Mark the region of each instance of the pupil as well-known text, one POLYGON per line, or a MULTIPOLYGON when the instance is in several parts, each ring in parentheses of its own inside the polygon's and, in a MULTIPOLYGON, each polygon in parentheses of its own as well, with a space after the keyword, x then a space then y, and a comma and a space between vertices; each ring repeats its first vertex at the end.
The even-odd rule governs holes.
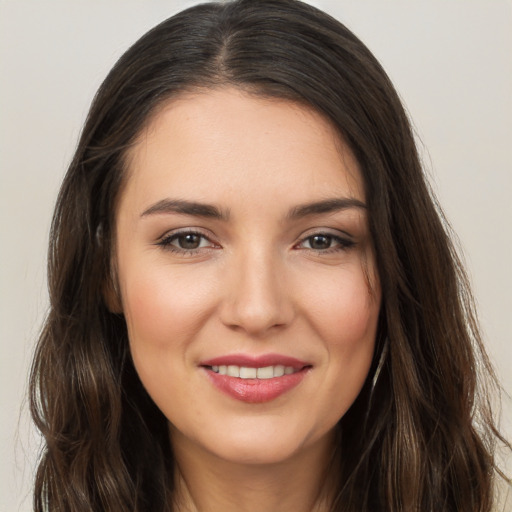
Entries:
POLYGON ((200 236, 196 234, 188 234, 181 236, 179 239, 179 245, 184 249, 195 249, 199 247, 200 241, 200 236))
POLYGON ((311 247, 314 249, 327 249, 330 247, 331 243, 331 238, 330 236, 320 235, 316 235, 311 238, 310 243, 311 247))

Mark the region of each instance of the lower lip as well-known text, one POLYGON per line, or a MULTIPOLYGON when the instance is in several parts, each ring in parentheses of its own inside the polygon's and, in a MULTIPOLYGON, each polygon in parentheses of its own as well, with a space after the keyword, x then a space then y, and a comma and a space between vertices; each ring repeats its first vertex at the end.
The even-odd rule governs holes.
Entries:
POLYGON ((289 375, 285 375, 268 379, 245 379, 219 374, 205 367, 206 373, 213 385, 218 389, 234 399, 248 403, 261 403, 270 401, 275 399, 294 388, 301 382, 310 368, 306 367, 301 370, 289 375))

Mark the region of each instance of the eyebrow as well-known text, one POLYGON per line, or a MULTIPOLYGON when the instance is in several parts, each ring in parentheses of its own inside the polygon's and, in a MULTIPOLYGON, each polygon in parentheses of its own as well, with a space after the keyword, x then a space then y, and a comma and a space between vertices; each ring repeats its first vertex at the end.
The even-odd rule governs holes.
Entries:
POLYGON ((142 213, 140 217, 144 217, 157 214, 175 213, 196 216, 221 220, 226 221, 229 219, 229 211, 221 211, 218 207, 209 204, 177 199, 163 199, 151 206, 142 213))
MULTIPOLYGON (((220 208, 210 204, 177 199, 162 199, 145 210, 140 216, 143 217, 159 214, 165 214, 174 213, 216 219, 224 221, 229 220, 230 215, 229 210, 222 211, 220 208)), ((300 205, 294 207, 288 212, 287 217, 289 220, 293 220, 309 216, 334 212, 353 208, 366 209, 366 204, 356 198, 332 198, 324 200, 300 205)))
POLYGON ((333 198, 316 202, 299 205, 291 209, 287 216, 288 218, 292 220, 309 216, 334 212, 354 208, 367 210, 366 204, 363 202, 355 198, 333 198))

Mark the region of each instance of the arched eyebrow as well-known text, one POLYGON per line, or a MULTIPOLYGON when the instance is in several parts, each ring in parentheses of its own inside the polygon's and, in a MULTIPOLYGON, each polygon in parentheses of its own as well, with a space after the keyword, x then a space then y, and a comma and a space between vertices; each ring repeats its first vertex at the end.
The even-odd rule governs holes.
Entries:
POLYGON ((337 211, 355 208, 366 210, 367 207, 365 203, 355 198, 333 198, 296 206, 290 210, 287 216, 288 219, 293 220, 313 215, 336 212, 337 211))
MULTIPOLYGON (((223 221, 229 220, 230 214, 229 210, 223 211, 215 205, 178 199, 162 199, 145 210, 140 217, 144 217, 152 215, 174 213, 215 219, 223 221)), ((353 198, 333 198, 324 200, 295 206, 290 210, 286 216, 290 220, 294 220, 308 216, 329 213, 337 211, 355 208, 366 210, 366 205, 360 200, 353 198)))
POLYGON ((146 209, 140 216, 144 217, 157 214, 175 213, 216 219, 226 221, 229 219, 229 211, 223 211, 214 205, 178 199, 163 199, 146 209))

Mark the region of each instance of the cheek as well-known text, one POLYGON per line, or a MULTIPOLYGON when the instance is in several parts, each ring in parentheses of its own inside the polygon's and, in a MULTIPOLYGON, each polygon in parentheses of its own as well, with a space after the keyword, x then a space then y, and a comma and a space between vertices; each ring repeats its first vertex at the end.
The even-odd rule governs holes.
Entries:
POLYGON ((129 281, 122 283, 123 308, 127 324, 133 359, 154 358, 163 362, 163 353, 178 351, 200 329, 214 305, 214 299, 211 280, 201 279, 201 275, 191 281, 190 273, 171 271, 164 268, 157 271, 131 272, 129 281))
POLYGON ((369 343, 373 348, 373 344, 376 332, 377 320, 380 307, 380 301, 375 299, 370 293, 366 286, 363 285, 360 289, 353 290, 349 290, 337 300, 338 310, 337 315, 332 306, 329 315, 332 320, 332 331, 338 333, 340 344, 339 348, 346 351, 365 349, 369 343))
POLYGON ((356 399, 367 377, 373 356, 380 306, 380 291, 376 284, 371 291, 366 278, 363 272, 345 272, 342 279, 332 279, 323 283, 322 294, 316 286, 315 300, 309 303, 309 316, 310 322, 319 337, 323 340, 325 353, 325 368, 323 384, 326 393, 318 394, 318 407, 327 412, 324 418, 327 425, 335 424, 345 413, 356 399))
POLYGON ((321 332, 323 338, 331 349, 347 351, 356 350, 365 346, 369 340, 373 345, 380 306, 380 291, 377 285, 373 285, 371 290, 363 271, 357 269, 353 271, 348 270, 341 272, 339 278, 334 277, 316 282, 314 286, 310 287, 307 294, 310 298, 307 305, 309 317, 317 330, 321 332))
POLYGON ((132 267, 130 272, 125 273, 126 279, 120 283, 132 359, 140 379, 149 394, 167 417, 181 417, 173 407, 186 407, 178 398, 186 395, 186 385, 190 380, 187 370, 190 362, 190 350, 191 342, 203 325, 214 306, 210 280, 201 279, 200 275, 191 280, 191 271, 185 277, 185 271, 172 271, 165 265, 153 269, 148 265, 144 271, 138 270, 138 266, 132 267), (169 396, 174 396, 171 403, 169 396))

